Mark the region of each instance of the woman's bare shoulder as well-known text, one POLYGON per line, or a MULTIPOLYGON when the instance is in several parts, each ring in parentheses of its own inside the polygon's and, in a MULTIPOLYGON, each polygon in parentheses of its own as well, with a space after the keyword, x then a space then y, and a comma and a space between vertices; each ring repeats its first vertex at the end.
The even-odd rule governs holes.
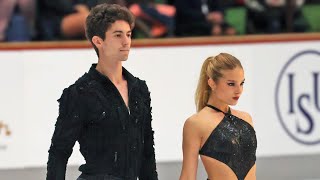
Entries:
POLYGON ((253 126, 253 122, 252 118, 250 114, 244 111, 236 110, 237 109, 232 109, 232 114, 238 117, 247 122, 253 126))
POLYGON ((205 119, 206 114, 207 113, 202 110, 194 114, 187 118, 184 124, 184 127, 189 128, 189 127, 195 129, 193 130, 202 129, 204 119, 205 119))
POLYGON ((196 113, 192 115, 185 120, 184 126, 189 126, 187 127, 192 126, 196 126, 199 122, 199 113, 196 113))

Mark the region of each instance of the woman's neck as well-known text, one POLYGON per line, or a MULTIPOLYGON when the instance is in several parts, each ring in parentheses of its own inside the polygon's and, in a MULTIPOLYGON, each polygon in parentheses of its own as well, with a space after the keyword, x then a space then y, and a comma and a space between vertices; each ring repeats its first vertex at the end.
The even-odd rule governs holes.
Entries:
POLYGON ((208 104, 215 107, 220 110, 226 113, 227 112, 229 111, 229 107, 228 104, 222 102, 218 99, 213 97, 210 97, 207 103, 208 104))

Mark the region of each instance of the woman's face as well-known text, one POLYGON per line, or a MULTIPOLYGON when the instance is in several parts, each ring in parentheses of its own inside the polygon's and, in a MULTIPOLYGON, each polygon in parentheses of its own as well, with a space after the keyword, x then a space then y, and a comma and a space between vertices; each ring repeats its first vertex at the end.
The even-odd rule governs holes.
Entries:
POLYGON ((214 98, 216 99, 222 103, 230 105, 236 105, 242 93, 243 89, 244 80, 245 80, 244 76, 244 72, 242 68, 238 67, 232 70, 223 70, 222 73, 222 77, 218 79, 218 81, 213 83, 213 90, 212 94, 217 97, 214 98))

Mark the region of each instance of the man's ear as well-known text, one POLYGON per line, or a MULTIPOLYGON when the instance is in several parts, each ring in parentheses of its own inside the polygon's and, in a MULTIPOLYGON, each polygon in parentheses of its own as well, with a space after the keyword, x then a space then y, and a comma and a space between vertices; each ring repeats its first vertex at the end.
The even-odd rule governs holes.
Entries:
POLYGON ((97 48, 101 47, 101 46, 103 42, 103 40, 98 36, 93 36, 92 38, 92 42, 97 48))
POLYGON ((213 92, 214 88, 215 90, 216 85, 215 81, 211 78, 208 79, 208 84, 213 92))

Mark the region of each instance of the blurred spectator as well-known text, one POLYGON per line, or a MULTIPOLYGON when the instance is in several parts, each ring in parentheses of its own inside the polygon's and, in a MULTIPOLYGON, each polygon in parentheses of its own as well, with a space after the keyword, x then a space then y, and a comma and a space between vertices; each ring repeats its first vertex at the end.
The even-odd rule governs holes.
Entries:
POLYGON ((35 0, 0 0, 0 41, 27 41, 31 40, 34 32, 35 14, 35 0))
POLYGON ((175 1, 176 0, 166 0, 166 3, 170 5, 174 5, 175 1))
POLYGON ((85 34, 84 27, 86 18, 89 13, 90 5, 94 5, 95 1, 90 4, 86 1, 80 0, 38 0, 38 16, 37 20, 38 40, 50 40, 73 39, 85 39, 85 34))
POLYGON ((171 5, 163 4, 156 3, 154 0, 129 0, 128 3, 128 7, 132 13, 136 16, 136 29, 139 30, 144 33, 145 36, 150 37, 158 37, 173 36, 174 32, 174 21, 175 7, 171 5))
POLYGON ((38 9, 37 28, 38 32, 37 39, 40 40, 78 40, 85 39, 85 22, 91 8, 101 3, 118 4, 123 6, 127 5, 125 0, 38 0, 38 9))
POLYGON ((232 35, 236 34, 235 29, 228 24, 225 20, 224 16, 225 16, 224 12, 228 5, 227 1, 221 0, 175 0, 176 12, 175 20, 176 26, 175 32, 177 36, 197 36, 220 35, 232 35))
MULTIPOLYGON (((95 0, 98 1, 94 4, 106 3, 111 4, 117 4, 123 6, 127 6, 127 1, 125 0, 95 0)), ((86 1, 92 2, 92 0, 88 0, 86 1)))
POLYGON ((306 3, 307 3, 310 4, 308 3, 313 4, 320 4, 320 0, 307 0, 306 3))
POLYGON ((248 34, 265 33, 270 33, 293 32, 304 32, 308 30, 308 25, 302 14, 301 8, 304 4, 304 0, 291 0, 293 4, 291 8, 289 3, 288 5, 286 0, 244 0, 247 8, 247 22, 246 29, 248 34))

